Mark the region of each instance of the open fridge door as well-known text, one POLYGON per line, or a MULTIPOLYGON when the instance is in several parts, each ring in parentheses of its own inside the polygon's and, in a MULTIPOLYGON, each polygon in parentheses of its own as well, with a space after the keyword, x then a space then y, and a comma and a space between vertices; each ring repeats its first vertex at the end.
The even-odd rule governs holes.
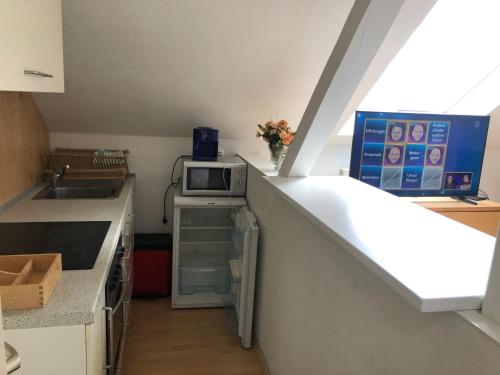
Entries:
POLYGON ((256 270, 258 237, 258 228, 255 217, 251 211, 246 207, 242 207, 235 212, 234 219, 234 228, 232 236, 232 240, 234 247, 234 252, 229 262, 231 274, 231 286, 232 304, 234 307, 238 324, 238 334, 241 339, 241 345, 245 348, 251 348, 252 338, 253 307, 254 303, 255 275, 256 270))

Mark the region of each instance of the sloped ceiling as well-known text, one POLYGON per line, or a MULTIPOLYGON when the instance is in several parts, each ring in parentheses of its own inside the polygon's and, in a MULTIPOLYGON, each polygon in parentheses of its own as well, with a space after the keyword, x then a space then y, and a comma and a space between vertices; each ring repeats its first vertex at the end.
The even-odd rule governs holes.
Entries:
POLYGON ((192 126, 207 125, 220 128, 222 137, 240 139, 254 137, 256 124, 270 119, 286 118, 295 128, 299 122, 328 57, 332 50, 354 0, 146 0, 63 0, 63 25, 66 93, 62 94, 35 94, 36 99, 50 132, 73 132, 173 136, 190 136, 192 126))

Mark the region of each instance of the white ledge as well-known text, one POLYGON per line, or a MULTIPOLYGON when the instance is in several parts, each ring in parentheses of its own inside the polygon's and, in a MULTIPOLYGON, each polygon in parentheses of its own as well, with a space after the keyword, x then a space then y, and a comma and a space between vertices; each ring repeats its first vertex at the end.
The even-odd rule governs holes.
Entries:
POLYGON ((472 310, 481 308, 487 285, 495 244, 495 238, 363 183, 348 177, 315 177, 295 178, 264 176, 266 180, 287 200, 344 247, 348 251, 420 311, 426 312, 472 310))
POLYGON ((266 158, 259 154, 255 153, 248 153, 244 154, 240 153, 237 155, 239 156, 248 163, 249 166, 252 166, 260 171, 263 175, 268 176, 277 176, 278 172, 273 166, 269 158, 266 158))
POLYGON ((495 321, 489 318, 483 314, 478 311, 470 310, 472 311, 460 311, 455 313, 478 329, 486 335, 496 342, 500 344, 500 325, 495 321))

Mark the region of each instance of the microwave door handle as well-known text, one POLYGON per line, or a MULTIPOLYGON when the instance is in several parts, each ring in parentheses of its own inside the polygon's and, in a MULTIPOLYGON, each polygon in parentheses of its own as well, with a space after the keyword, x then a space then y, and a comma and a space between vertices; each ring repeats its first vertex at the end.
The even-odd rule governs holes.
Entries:
POLYGON ((234 186, 234 182, 235 174, 233 173, 231 168, 224 165, 221 169, 222 178, 224 185, 225 192, 226 191, 230 193, 233 186, 234 186), (229 170, 230 176, 229 180, 226 180, 226 170, 229 170))

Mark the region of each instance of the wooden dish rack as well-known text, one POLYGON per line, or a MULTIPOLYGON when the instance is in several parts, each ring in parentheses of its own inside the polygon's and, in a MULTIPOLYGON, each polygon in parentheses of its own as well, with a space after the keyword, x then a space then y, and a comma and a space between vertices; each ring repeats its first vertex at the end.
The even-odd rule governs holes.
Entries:
POLYGON ((72 179, 101 179, 120 178, 124 180, 127 176, 129 172, 127 159, 129 152, 128 150, 112 150, 80 149, 57 148, 54 151, 47 154, 48 166, 47 174, 51 175, 65 166, 69 164, 70 168, 65 172, 65 178, 72 179))
POLYGON ((2 301, 2 309, 6 310, 19 309, 28 309, 41 308, 45 306, 57 283, 62 273, 62 265, 61 254, 57 253, 51 254, 15 255, 0 256, 0 293, 2 301))

